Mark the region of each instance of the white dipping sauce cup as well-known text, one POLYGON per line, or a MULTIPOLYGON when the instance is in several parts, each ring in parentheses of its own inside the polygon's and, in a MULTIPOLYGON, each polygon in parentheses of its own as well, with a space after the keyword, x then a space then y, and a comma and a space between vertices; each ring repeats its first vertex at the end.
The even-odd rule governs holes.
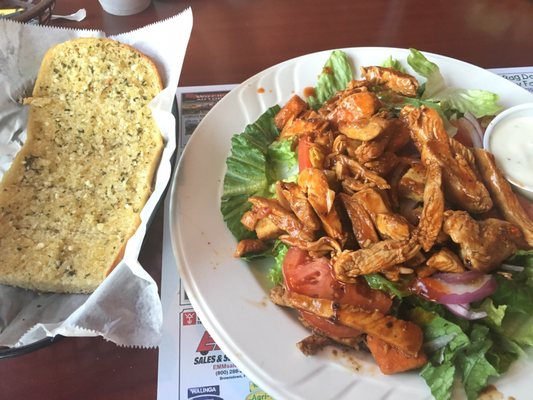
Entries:
POLYGON ((496 116, 490 123, 485 132, 483 140, 483 147, 494 155, 496 162, 503 172, 506 178, 517 192, 533 201, 533 103, 525 103, 520 105, 508 108, 496 116), (513 155, 513 151, 521 156, 516 159, 513 155), (517 129, 518 124, 522 127, 517 129))

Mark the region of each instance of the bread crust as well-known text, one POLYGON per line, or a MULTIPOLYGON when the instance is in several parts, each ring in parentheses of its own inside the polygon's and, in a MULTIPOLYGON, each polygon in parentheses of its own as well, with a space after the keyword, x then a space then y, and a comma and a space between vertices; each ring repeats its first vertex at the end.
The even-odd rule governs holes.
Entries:
POLYGON ((62 43, 48 50, 43 59, 29 104, 27 139, 0 183, 0 250, 5 256, 0 259, 0 283, 43 292, 91 293, 123 258, 127 242, 141 224, 140 213, 152 191, 154 178, 164 146, 163 139, 148 106, 149 102, 162 90, 162 80, 155 64, 151 59, 131 46, 106 38, 79 38, 62 43))

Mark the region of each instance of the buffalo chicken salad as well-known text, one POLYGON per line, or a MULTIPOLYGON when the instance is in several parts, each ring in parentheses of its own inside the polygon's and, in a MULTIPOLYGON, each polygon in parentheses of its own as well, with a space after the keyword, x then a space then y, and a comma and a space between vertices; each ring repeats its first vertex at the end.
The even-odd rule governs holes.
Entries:
POLYGON ((275 304, 292 309, 311 334, 296 344, 305 355, 315 354, 326 345, 339 345, 370 352, 383 374, 393 374, 417 370, 437 400, 450 399, 456 377, 461 382, 468 399, 474 399, 495 378, 505 373, 533 342, 533 228, 531 203, 513 192, 491 154, 481 148, 484 126, 500 110, 496 93, 447 86, 438 66, 413 48, 405 61, 384 57, 383 65, 359 66, 357 77, 352 62, 343 51, 333 51, 319 75, 316 86, 304 96, 294 95, 282 106, 273 106, 231 140, 220 210, 228 227, 238 242, 234 255, 245 260, 272 257, 270 298, 275 304))

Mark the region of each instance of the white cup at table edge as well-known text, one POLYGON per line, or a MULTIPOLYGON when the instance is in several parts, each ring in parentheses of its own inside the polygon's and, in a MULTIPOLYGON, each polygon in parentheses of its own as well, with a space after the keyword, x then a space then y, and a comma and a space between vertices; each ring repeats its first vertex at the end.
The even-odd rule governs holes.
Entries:
POLYGON ((126 16, 136 14, 141 12, 145 10, 150 4, 152 0, 98 0, 102 7, 107 13, 119 16, 126 16))

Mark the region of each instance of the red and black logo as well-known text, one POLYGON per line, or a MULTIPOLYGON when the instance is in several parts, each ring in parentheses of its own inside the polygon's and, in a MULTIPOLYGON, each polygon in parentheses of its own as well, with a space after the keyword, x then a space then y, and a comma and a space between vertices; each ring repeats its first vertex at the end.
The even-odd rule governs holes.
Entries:
POLYGON ((205 331, 196 350, 196 352, 198 352, 203 355, 207 355, 210 351, 219 350, 221 349, 219 347, 207 331, 205 331))

